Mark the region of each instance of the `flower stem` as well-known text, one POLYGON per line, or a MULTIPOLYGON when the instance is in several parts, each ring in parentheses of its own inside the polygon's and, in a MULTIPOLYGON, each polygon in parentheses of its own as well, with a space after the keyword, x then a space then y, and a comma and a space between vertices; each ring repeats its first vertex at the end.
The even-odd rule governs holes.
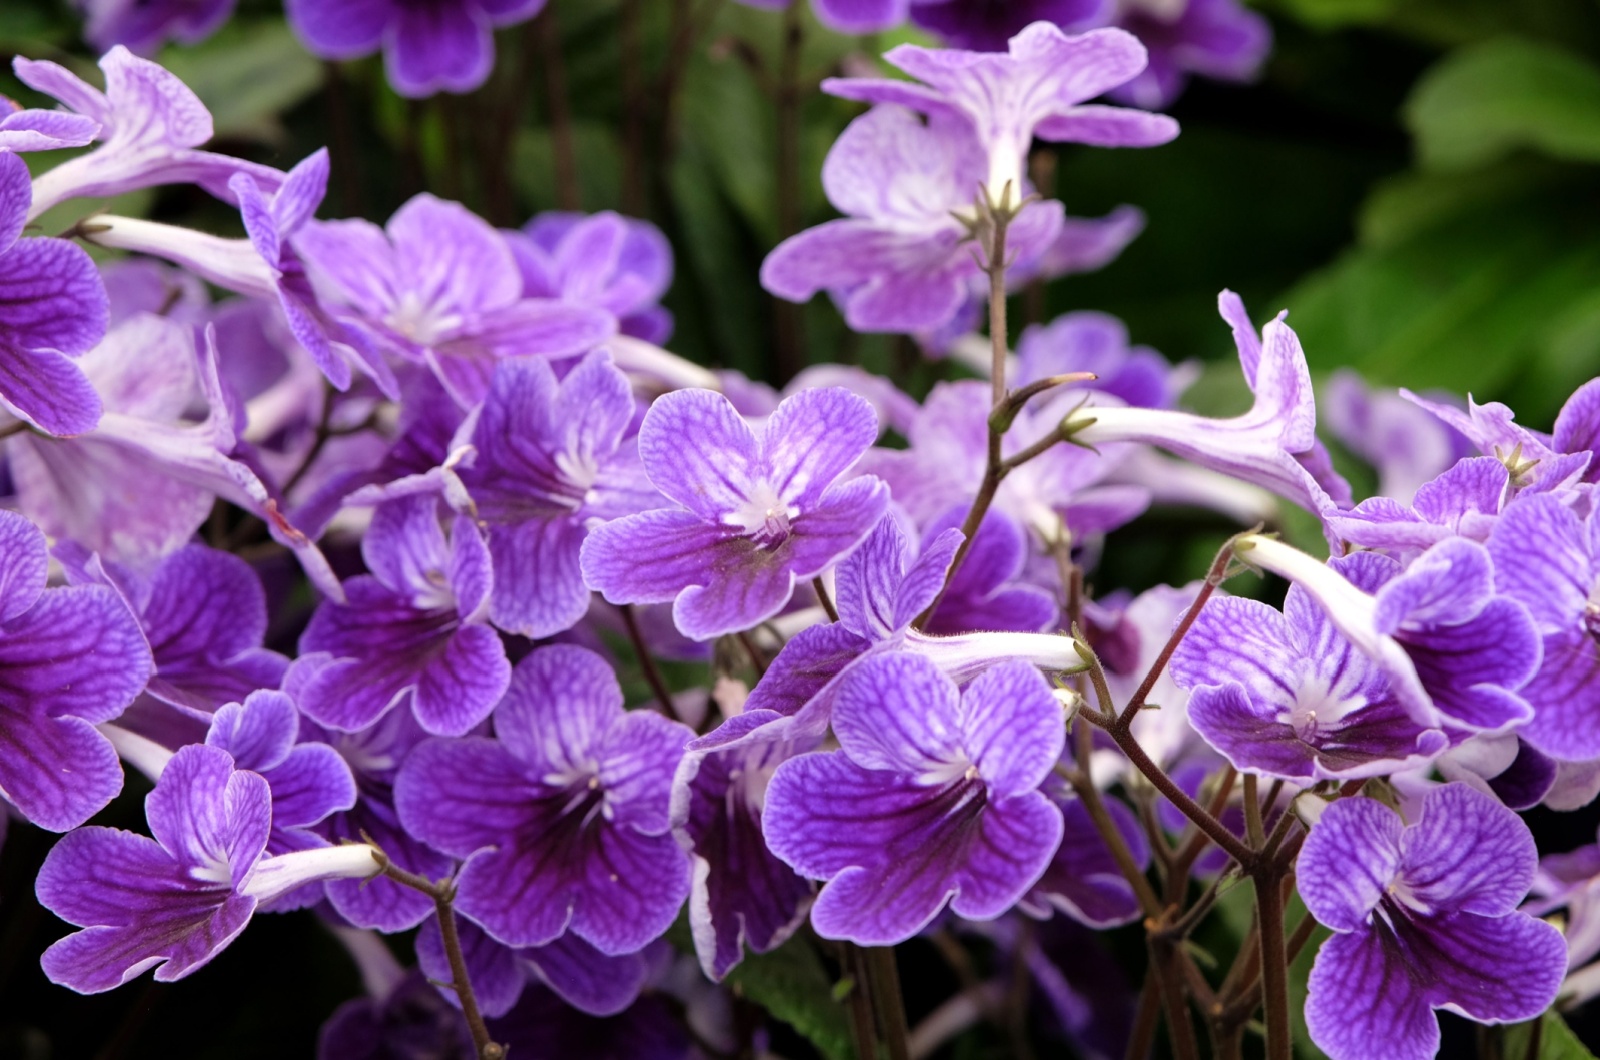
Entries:
POLYGON ((908 1038, 909 1034, 893 947, 871 947, 858 949, 870 984, 870 991, 879 1026, 889 1054, 889 1060, 909 1060, 908 1038))
POLYGON ((839 622, 839 614, 834 604, 820 575, 813 579, 813 588, 825 613, 831 622, 839 622))
POLYGON ((449 985, 455 992, 461 1004, 479 1060, 505 1060, 506 1048, 492 1040, 470 981, 453 909, 455 882, 452 877, 437 882, 398 867, 363 833, 363 840, 373 846, 376 858, 383 867, 382 874, 402 885, 427 895, 434 902, 444 948, 451 968, 452 980, 449 985))
POLYGON ((1258 914, 1261 973, 1267 1037, 1266 1060, 1290 1060, 1292 1052, 1288 991, 1287 955, 1284 932, 1284 908, 1280 877, 1270 867, 1257 872, 1253 877, 1258 914))
POLYGON ((646 645, 632 605, 624 604, 619 607, 627 632, 645 677, 653 692, 662 713, 674 720, 681 720, 678 716, 672 699, 671 692, 653 656, 646 645))

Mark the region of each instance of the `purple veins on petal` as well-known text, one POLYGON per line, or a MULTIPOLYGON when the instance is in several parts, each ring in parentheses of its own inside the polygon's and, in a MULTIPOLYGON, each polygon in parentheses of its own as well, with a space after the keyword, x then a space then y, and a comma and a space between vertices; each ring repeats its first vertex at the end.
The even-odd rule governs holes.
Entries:
POLYGON ((806 390, 784 400, 757 434, 723 395, 701 390, 677 391, 656 399, 639 430, 639 454, 652 485, 681 507, 619 518, 595 529, 583 544, 580 561, 586 583, 614 603, 674 603, 674 620, 684 634, 699 640, 750 628, 778 613, 791 597, 795 580, 816 576, 860 545, 886 510, 888 491, 871 476, 837 482, 877 438, 877 418, 868 402, 841 388, 806 390))

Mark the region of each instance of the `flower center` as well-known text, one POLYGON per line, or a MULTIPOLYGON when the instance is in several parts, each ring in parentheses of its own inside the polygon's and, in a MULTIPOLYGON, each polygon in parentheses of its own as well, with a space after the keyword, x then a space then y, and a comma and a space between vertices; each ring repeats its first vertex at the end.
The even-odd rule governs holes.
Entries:
POLYGON ((415 292, 409 291, 402 294, 384 322, 390 329, 421 346, 431 346, 447 333, 460 325, 460 317, 450 314, 440 314, 431 303, 415 292))
POLYGON ((761 548, 770 549, 782 544, 790 536, 792 520, 799 515, 799 508, 785 504, 777 492, 769 483, 762 481, 751 490, 744 505, 725 517, 725 523, 740 528, 743 535, 749 537, 761 548))
POLYGON ((1348 697, 1342 696, 1332 689, 1326 677, 1318 674, 1307 675, 1297 692, 1294 704, 1287 711, 1281 712, 1277 720, 1291 727, 1299 739, 1306 742, 1312 742, 1340 728, 1345 717, 1366 704, 1365 698, 1360 696, 1348 697))

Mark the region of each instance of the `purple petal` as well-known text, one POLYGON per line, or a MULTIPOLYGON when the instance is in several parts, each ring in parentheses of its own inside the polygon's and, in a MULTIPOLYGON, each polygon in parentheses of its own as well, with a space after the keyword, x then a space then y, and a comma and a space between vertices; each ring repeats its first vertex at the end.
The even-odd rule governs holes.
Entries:
POLYGON ((372 53, 379 47, 393 10, 391 0, 349 0, 331 4, 321 0, 286 0, 286 12, 291 26, 309 51, 321 57, 331 59, 349 59, 372 53))
POLYGON ((1032 791, 991 803, 982 813, 980 828, 967 852, 965 865, 955 879, 958 892, 951 901, 951 910, 970 920, 991 920, 1001 916, 1018 903, 1044 872, 1061 842, 1063 832, 1062 813, 1044 794, 1032 791))
POLYGON ((766 421, 761 445, 771 483, 782 502, 807 509, 878 439, 879 425, 872 404, 840 386, 805 390, 784 399, 766 421))
POLYGON ((0 151, 0 257, 12 248, 24 230, 32 197, 31 177, 27 166, 18 156, 7 151, 0 151))
POLYGON ((1491 916, 1509 914, 1527 895, 1539 860, 1532 835, 1519 817, 1496 800, 1465 784, 1449 784, 1430 791, 1423 802, 1420 819, 1402 835, 1400 842, 1402 872, 1419 899, 1436 907, 1491 916))
POLYGON ((356 804, 358 792, 348 764, 333 748, 322 744, 308 743, 294 747, 282 763, 270 771, 267 778, 271 788, 273 803, 273 824, 276 829, 305 828, 319 823, 334 813, 349 810, 356 804))
POLYGON ((489 613, 490 620, 500 629, 536 639, 552 636, 576 625, 590 608, 591 592, 584 580, 579 561, 581 549, 587 533, 584 527, 570 518, 532 519, 512 526, 490 525, 489 546, 493 558, 494 590, 489 613))
MULTIPOLYGON (((778 614, 789 601, 797 575, 793 555, 803 543, 816 543, 796 533, 781 547, 769 551, 745 536, 720 540, 700 561, 708 566, 706 584, 690 585, 677 596, 673 608, 674 625, 686 636, 699 641, 752 628, 778 614)), ((861 527, 862 537, 871 527, 861 527)), ((819 572, 810 569, 803 577, 819 572)), ((827 551, 829 544, 816 551, 827 551)))
POLYGON ((696 735, 688 727, 647 709, 627 712, 609 731, 594 749, 594 756, 599 762, 598 780, 606 793, 610 820, 618 826, 634 829, 648 835, 660 835, 668 830, 670 797, 674 774, 683 755, 685 746, 696 735))
MULTIPOLYGON (((885 639, 910 622, 909 618, 902 620, 897 612, 897 603, 909 574, 906 569, 911 557, 911 543, 895 517, 883 518, 860 547, 838 566, 835 577, 836 605, 843 628, 853 635, 874 640, 885 639)), ((921 606, 925 607, 943 586, 944 570, 933 571, 931 562, 917 577, 918 584, 911 595, 929 597, 921 606)), ((910 619, 921 613, 919 609, 910 611, 910 619)))
POLYGON ((809 511, 804 511, 793 521, 793 533, 786 543, 787 559, 797 578, 808 578, 821 573, 859 546, 867 537, 887 510, 890 494, 886 484, 872 476, 863 476, 830 487, 809 511))
POLYGON ((760 474, 760 444, 754 432, 723 395, 706 390, 682 390, 663 395, 652 404, 639 431, 639 453, 652 483, 660 492, 706 521, 716 523, 747 506, 760 474))
POLYGON ((517 951, 520 959, 530 965, 541 981, 571 1006, 592 1016, 610 1016, 624 1011, 637 999, 652 971, 651 964, 644 951, 609 956, 574 934, 567 934, 547 945, 517 951))
POLYGON ((477 737, 454 740, 431 740, 419 746, 407 759, 394 784, 394 805, 407 831, 442 852, 463 859, 511 834, 528 818, 528 806, 543 790, 528 774, 526 766, 499 742, 477 737))
POLYGON ((1581 520, 1554 496, 1538 495, 1519 499, 1505 508, 1489 537, 1488 548, 1495 565, 1495 588, 1527 606, 1544 635, 1570 630, 1585 608, 1595 572, 1581 520))
POLYGON ((1439 1025, 1420 987, 1383 941, 1378 931, 1365 931, 1354 934, 1335 934, 1322 944, 1310 974, 1305 1014, 1312 1041, 1333 1060, 1362 1060, 1379 1056, 1396 1060, 1432 1060, 1439 1050, 1439 1025))
POLYGON ((81 369, 65 356, 50 350, 21 351, 0 346, 0 398, 14 411, 46 433, 58 436, 83 434, 94 429, 102 415, 101 400, 81 369))
POLYGON ((508 750, 538 774, 571 772, 593 761, 597 743, 624 718, 623 695, 614 670, 600 655, 575 645, 555 644, 536 649, 516 665, 508 688, 495 713, 495 735, 508 750))
POLYGON ((63 832, 78 826, 105 807, 121 791, 123 780, 121 764, 110 742, 88 722, 80 718, 26 718, 0 712, 0 791, 26 819, 51 831, 63 832))
POLYGON ((20 617, 36 603, 44 589, 49 569, 48 547, 44 534, 26 518, 11 512, 2 512, 0 516, 0 623, 8 623, 20 617))
MULTIPOLYGON (((937 773, 965 758, 963 722, 969 720, 956 685, 925 657, 908 653, 896 653, 863 659, 842 682, 833 708, 833 727, 843 752, 855 765, 868 770, 883 770, 915 776, 937 773)), ((1051 704, 1059 727, 1060 711, 1051 704)))
POLYGON ((254 773, 235 769, 232 758, 223 750, 199 744, 180 749, 166 766, 154 790, 146 797, 146 816, 153 838, 185 868, 229 872, 235 889, 252 870, 265 849, 271 821, 271 796, 266 780, 254 773))
POLYGON ((787 641, 746 700, 745 712, 772 711, 785 716, 795 715, 818 695, 851 662, 867 650, 870 644, 842 625, 830 623, 806 628, 787 641))
POLYGON ((442 644, 442 649, 426 665, 418 676, 414 698, 414 711, 423 728, 431 734, 445 736, 462 736, 488 717, 507 688, 511 672, 504 645, 496 631, 483 626, 464 626, 442 644))
POLYGON ((1399 873, 1401 863, 1402 823, 1395 812, 1372 798, 1350 798, 1332 803, 1317 821, 1300 852, 1297 863, 1297 887, 1310 912, 1320 922, 1338 931, 1359 931, 1399 873))
POLYGON ((0 643, 0 701, 21 706, 36 716, 77 716, 94 723, 112 720, 142 691, 151 672, 150 653, 138 625, 115 592, 100 586, 71 586, 46 591, 28 612, 5 627, 0 643))
POLYGON ((1052 771, 1063 750, 1065 729, 1063 712, 1040 671, 1028 662, 1012 660, 999 663, 981 674, 962 692, 958 722, 965 751, 988 785, 991 799, 1004 799, 1036 789, 1052 771))
POLYGON ((728 531, 709 524, 693 513, 675 510, 660 510, 614 520, 595 529, 583 543, 579 561, 586 583, 612 603, 658 603, 671 601, 688 586, 706 583, 715 570, 716 550, 726 545, 728 531))
POLYGON ((1178 122, 1167 116, 1134 109, 1099 105, 1083 105, 1050 117, 1036 126, 1035 133, 1038 138, 1054 142, 1074 142, 1106 147, 1148 147, 1168 143, 1179 134, 1178 122))
MULTIPOLYGON (((1063 832, 1061 844, 1031 893, 1030 902, 1059 908, 1081 923, 1098 929, 1130 923, 1141 915, 1139 902, 1082 802, 1075 799, 1062 806, 1063 832)), ((1148 864, 1150 852, 1142 827, 1127 806, 1118 800, 1106 799, 1106 809, 1141 868, 1148 864)))
POLYGON ((489 25, 476 10, 463 6, 394 6, 386 36, 385 67, 388 80, 400 95, 421 98, 442 90, 461 93, 477 88, 486 80, 493 64, 493 40, 489 25))
POLYGON ((204 743, 230 753, 237 767, 263 773, 283 763, 296 741, 299 728, 299 715, 292 697, 280 692, 263 690, 252 693, 244 703, 230 703, 218 709, 204 743))

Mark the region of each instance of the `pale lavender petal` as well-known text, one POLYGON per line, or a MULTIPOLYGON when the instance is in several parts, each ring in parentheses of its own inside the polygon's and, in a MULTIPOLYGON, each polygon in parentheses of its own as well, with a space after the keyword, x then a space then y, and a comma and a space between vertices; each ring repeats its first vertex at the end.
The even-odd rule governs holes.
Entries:
POLYGON ((754 432, 726 398, 710 390, 682 390, 663 395, 653 403, 639 431, 639 453, 653 485, 669 498, 709 522, 718 522, 748 506, 760 474, 761 448, 754 432))
POLYGON ((876 441, 880 430, 872 404, 841 387, 806 389, 783 400, 766 422, 761 443, 771 484, 784 502, 806 509, 876 441))
POLYGON ((1134 109, 1099 105, 1076 106, 1046 119, 1035 128, 1035 135, 1042 140, 1058 142, 1074 142, 1106 147, 1141 147, 1156 146, 1173 140, 1179 133, 1178 122, 1167 116, 1134 109))
POLYGON ((0 623, 8 623, 20 617, 38 601, 44 589, 49 570, 49 552, 44 534, 26 518, 11 512, 0 512, 0 623))
POLYGON ((688 586, 705 583, 715 571, 712 553, 728 539, 729 532, 708 524, 694 513, 675 510, 659 510, 618 519, 596 528, 583 543, 579 561, 586 584, 613 603, 659 603, 671 601, 688 586))
POLYGON ((926 657, 908 653, 896 653, 865 659, 842 681, 833 709, 833 728, 844 754, 856 765, 866 770, 884 770, 916 776, 939 773, 964 759, 964 705, 956 686, 926 657))
POLYGON ((1003 800, 1036 789, 1051 773, 1064 747, 1065 726, 1062 710, 1042 674, 1030 663, 1011 659, 993 666, 977 677, 962 693, 959 711, 960 738, 968 756, 990 788, 990 798, 1003 800))

